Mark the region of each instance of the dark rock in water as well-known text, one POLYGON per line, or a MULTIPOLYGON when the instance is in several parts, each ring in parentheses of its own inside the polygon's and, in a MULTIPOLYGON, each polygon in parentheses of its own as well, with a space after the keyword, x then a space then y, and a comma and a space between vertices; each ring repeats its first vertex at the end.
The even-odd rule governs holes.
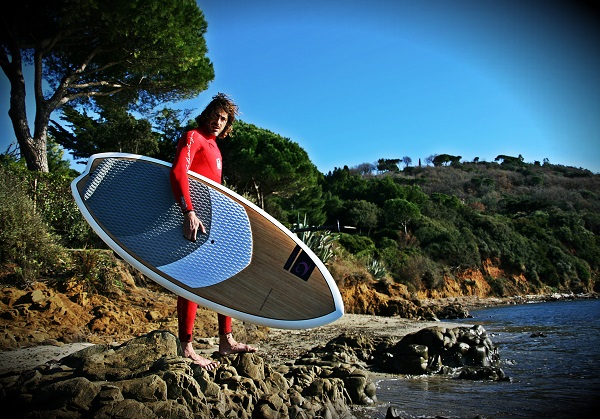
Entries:
MULTIPOLYGON (((326 346, 314 348, 296 363, 312 364, 327 362, 337 365, 346 364, 357 365, 387 373, 415 375, 439 373, 459 376, 462 369, 469 367, 471 373, 477 369, 496 368, 499 362, 498 352, 484 328, 479 326, 447 328, 438 326, 426 328, 405 336, 399 341, 395 342, 388 338, 372 337, 345 333, 330 341, 326 346)), ((488 379, 504 379, 503 373, 487 374, 488 379)))
POLYGON ((505 374, 501 368, 489 366, 483 367, 466 367, 460 371, 458 378, 462 379, 477 380, 506 381, 510 380, 505 374))
POLYGON ((428 347, 425 345, 413 344, 410 344, 399 347, 395 352, 393 356, 387 361, 386 368, 406 374, 417 375, 425 374, 427 371, 429 357, 428 352, 428 347))
POLYGON ((497 364, 498 360, 497 350, 487 335, 484 328, 480 326, 472 327, 458 327, 454 328, 434 327, 426 328, 414 333, 405 336, 387 351, 387 356, 382 357, 379 366, 383 371, 402 374, 422 374, 448 371, 448 368, 459 368, 467 366, 476 367, 487 367, 497 364), (420 348, 417 353, 416 348, 420 348))
POLYGON ((58 365, 45 365, 15 375, 7 374, 0 378, 0 400, 5 411, 21 412, 21 417, 58 418, 83 417, 106 418, 193 418, 197 417, 282 418, 288 417, 301 418, 321 417, 342 418, 352 417, 349 404, 372 404, 376 399, 375 386, 369 379, 369 373, 356 364, 357 357, 343 350, 339 343, 331 345, 334 351, 308 354, 296 364, 275 369, 254 353, 231 355, 220 358, 221 366, 214 371, 208 372, 183 357, 178 340, 169 332, 157 331, 131 340, 120 346, 95 345, 63 358, 58 365))
POLYGON ((389 407, 387 411, 385 419, 401 419, 405 417, 399 409, 395 407, 389 407))

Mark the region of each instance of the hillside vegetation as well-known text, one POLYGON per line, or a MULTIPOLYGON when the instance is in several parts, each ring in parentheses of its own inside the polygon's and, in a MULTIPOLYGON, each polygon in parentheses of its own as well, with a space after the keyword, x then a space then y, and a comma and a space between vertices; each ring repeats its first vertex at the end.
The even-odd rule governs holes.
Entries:
POLYGON ((490 287, 489 293, 501 296, 512 294, 563 291, 583 292, 592 290, 597 282, 600 259, 600 177, 586 170, 545 163, 526 164, 518 158, 499 156, 500 163, 473 162, 421 167, 406 167, 403 171, 391 170, 375 175, 364 167, 336 169, 324 178, 323 188, 330 203, 326 206, 330 223, 335 218, 358 227, 359 234, 341 234, 340 243, 354 255, 371 263, 379 261, 392 279, 423 295, 434 295, 454 281, 467 294, 477 278, 483 278, 490 287))
MULTIPOLYGON (((341 288, 351 284, 377 288, 378 284, 420 297, 438 297, 464 295, 498 296, 552 292, 592 292, 596 286, 600 264, 600 177, 587 170, 544 163, 529 164, 504 156, 500 163, 468 162, 419 167, 406 166, 403 171, 387 168, 377 171, 373 165, 338 169, 318 176, 319 190, 313 204, 322 214, 320 222, 343 227, 306 233, 302 236, 326 262, 341 288)), ((106 249, 82 218, 71 197, 69 185, 76 173, 64 167, 49 173, 30 172, 19 162, 5 156, 0 168, 0 233, 1 279, 4 284, 23 287, 40 279, 58 280, 80 278, 91 290, 111 287, 110 259, 72 249, 106 249)), ((292 228, 300 226, 289 224, 289 210, 281 220, 292 228)), ((270 199, 265 197, 265 209, 269 209, 270 199)), ((299 225, 304 227, 311 222, 305 220, 299 225)))

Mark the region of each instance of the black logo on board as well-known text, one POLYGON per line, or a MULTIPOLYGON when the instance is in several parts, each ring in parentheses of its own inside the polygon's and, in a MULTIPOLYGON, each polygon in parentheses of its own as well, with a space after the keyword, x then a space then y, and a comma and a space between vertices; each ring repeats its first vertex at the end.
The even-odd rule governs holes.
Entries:
POLYGON ((308 254, 301 249, 299 245, 296 245, 289 258, 283 268, 301 279, 307 282, 315 267, 315 264, 312 260, 308 254))

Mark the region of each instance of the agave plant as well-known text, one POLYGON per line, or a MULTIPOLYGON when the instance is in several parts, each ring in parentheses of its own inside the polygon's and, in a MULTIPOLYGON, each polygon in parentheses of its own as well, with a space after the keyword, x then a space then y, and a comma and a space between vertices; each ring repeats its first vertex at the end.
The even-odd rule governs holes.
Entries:
POLYGON ((387 273, 385 266, 382 262, 373 258, 369 257, 366 261, 365 265, 366 265, 367 270, 374 278, 378 280, 383 278, 387 273))
POLYGON ((299 221, 294 226, 294 230, 305 230, 300 232, 296 233, 299 238, 316 254, 323 263, 327 263, 334 255, 334 251, 333 244, 339 239, 339 235, 328 230, 310 230, 305 216, 303 222, 299 221))

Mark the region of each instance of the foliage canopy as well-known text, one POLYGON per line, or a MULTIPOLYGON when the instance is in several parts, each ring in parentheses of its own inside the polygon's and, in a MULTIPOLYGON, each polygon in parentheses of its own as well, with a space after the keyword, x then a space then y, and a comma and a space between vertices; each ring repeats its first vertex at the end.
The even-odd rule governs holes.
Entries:
POLYGON ((207 57, 207 47, 203 37, 207 28, 204 16, 193 0, 27 0, 9 3, 3 14, 0 32, 0 66, 11 84, 11 91, 9 115, 23 156, 30 170, 48 171, 46 156, 47 129, 51 113, 68 103, 92 106, 110 96, 112 102, 147 110, 160 102, 175 101, 192 97, 205 90, 214 76, 213 66, 207 57), (30 133, 25 100, 27 87, 23 76, 25 64, 34 67, 34 94, 36 105, 34 131, 30 133))
POLYGON ((241 121, 236 121, 232 132, 229 137, 219 142, 224 161, 223 172, 225 183, 240 193, 248 195, 261 207, 284 221, 288 225, 297 220, 299 215, 307 215, 310 221, 318 223, 323 220, 321 190, 319 183, 319 173, 305 151, 295 142, 269 131, 241 121))

